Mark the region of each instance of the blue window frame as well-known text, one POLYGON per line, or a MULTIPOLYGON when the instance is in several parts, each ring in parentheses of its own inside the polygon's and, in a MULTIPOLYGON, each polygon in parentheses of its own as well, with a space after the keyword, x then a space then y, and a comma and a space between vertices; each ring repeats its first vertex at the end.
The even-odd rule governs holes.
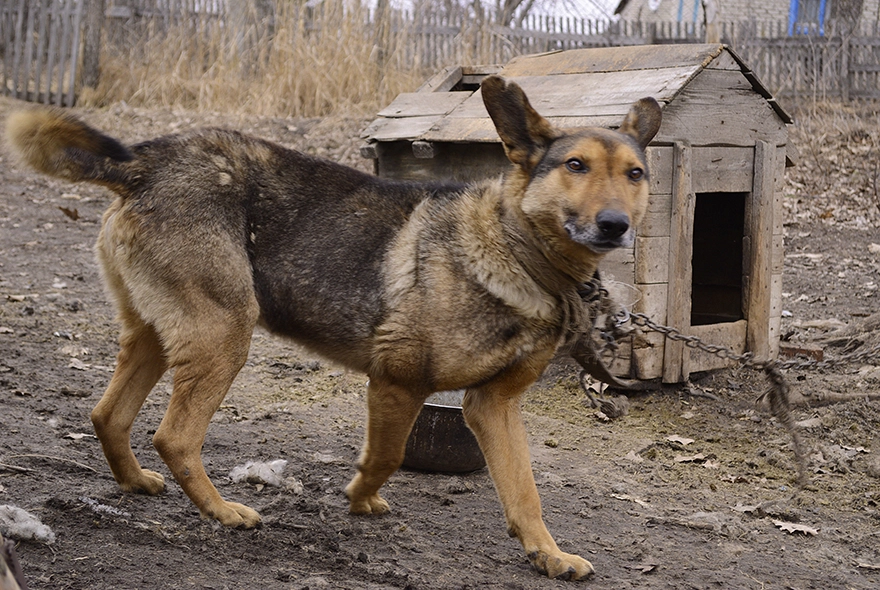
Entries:
POLYGON ((788 23, 788 36, 799 35, 817 34, 824 37, 824 28, 827 11, 829 7, 830 0, 790 0, 790 5, 788 23))

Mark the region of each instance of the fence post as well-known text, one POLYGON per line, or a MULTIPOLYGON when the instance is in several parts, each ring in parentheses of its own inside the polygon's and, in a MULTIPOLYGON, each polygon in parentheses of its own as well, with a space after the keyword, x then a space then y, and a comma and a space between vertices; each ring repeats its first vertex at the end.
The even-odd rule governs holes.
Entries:
POLYGON ((849 35, 843 35, 841 39, 841 82, 841 97, 844 102, 849 102, 850 98, 850 69, 849 60, 850 48, 849 35))
POLYGON ((86 23, 84 36, 82 81, 83 87, 93 88, 97 87, 100 76, 100 55, 105 6, 105 0, 88 0, 87 5, 86 23))

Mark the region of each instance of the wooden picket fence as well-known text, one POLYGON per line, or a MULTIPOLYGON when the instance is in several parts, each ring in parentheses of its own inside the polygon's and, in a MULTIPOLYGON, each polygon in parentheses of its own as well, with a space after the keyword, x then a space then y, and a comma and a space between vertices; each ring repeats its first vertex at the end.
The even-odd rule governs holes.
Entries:
MULTIPOLYGON (((74 105, 79 88, 97 84, 101 43, 127 55, 140 55, 147 37, 163 34, 173 26, 191 26, 193 36, 221 29, 237 36, 237 46, 246 53, 248 40, 271 39, 274 31, 275 0, 107 0, 0 0, 0 51, 2 58, 0 93, 20 99, 56 105, 74 105)), ((532 16, 516 27, 506 27, 470 15, 389 13, 381 23, 366 10, 363 17, 365 42, 395 43, 395 58, 427 76, 445 66, 472 63, 504 63, 516 55, 553 50, 622 45, 702 42, 706 38, 701 23, 612 22, 583 19, 532 16)), ((868 30, 837 30, 829 23, 823 36, 789 36, 784 23, 720 23, 721 40, 735 49, 776 97, 880 99, 880 33, 876 26, 868 30)), ((316 36, 322 31, 321 9, 303 7, 303 18, 308 20, 305 30, 316 36)))
POLYGON ((85 3, 77 0, 19 0, 2 2, 0 6, 0 36, 3 46, 3 68, 0 80, 4 94, 20 99, 47 104, 70 105, 74 103, 77 78, 82 56, 82 41, 85 3))

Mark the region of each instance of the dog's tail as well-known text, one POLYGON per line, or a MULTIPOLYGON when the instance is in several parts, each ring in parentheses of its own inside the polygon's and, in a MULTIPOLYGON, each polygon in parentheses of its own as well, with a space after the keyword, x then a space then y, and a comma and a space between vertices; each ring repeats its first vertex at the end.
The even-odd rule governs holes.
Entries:
POLYGON ((6 131, 7 143, 22 160, 40 172, 75 182, 88 181, 100 184, 121 192, 131 186, 132 176, 122 164, 134 159, 132 153, 118 141, 98 131, 71 115, 59 109, 29 109, 12 113, 7 120, 6 131))

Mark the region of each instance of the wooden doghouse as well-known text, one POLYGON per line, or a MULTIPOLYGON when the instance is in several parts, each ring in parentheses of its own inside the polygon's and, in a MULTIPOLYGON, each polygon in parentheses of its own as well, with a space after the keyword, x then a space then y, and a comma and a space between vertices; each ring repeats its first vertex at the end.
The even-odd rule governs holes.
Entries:
MULTIPOLYGON (((476 179, 498 174, 508 164, 479 92, 480 80, 495 72, 522 85, 535 109, 560 128, 619 125, 632 103, 644 96, 654 96, 663 108, 663 126, 647 150, 651 177, 650 206, 633 248, 610 253, 601 267, 603 278, 634 287, 613 290, 634 301, 633 309, 687 334, 765 358, 777 355, 781 313, 783 245, 781 188, 785 164, 791 161, 786 125, 793 122, 735 52, 720 44, 648 46, 575 50, 519 57, 504 66, 447 68, 428 81, 416 92, 399 95, 364 132, 363 156, 374 159, 377 175, 403 179, 476 179)), ((690 373, 724 367, 729 361, 689 348, 658 333, 649 332, 625 343, 612 368, 616 375, 648 380, 683 382, 690 373)))

